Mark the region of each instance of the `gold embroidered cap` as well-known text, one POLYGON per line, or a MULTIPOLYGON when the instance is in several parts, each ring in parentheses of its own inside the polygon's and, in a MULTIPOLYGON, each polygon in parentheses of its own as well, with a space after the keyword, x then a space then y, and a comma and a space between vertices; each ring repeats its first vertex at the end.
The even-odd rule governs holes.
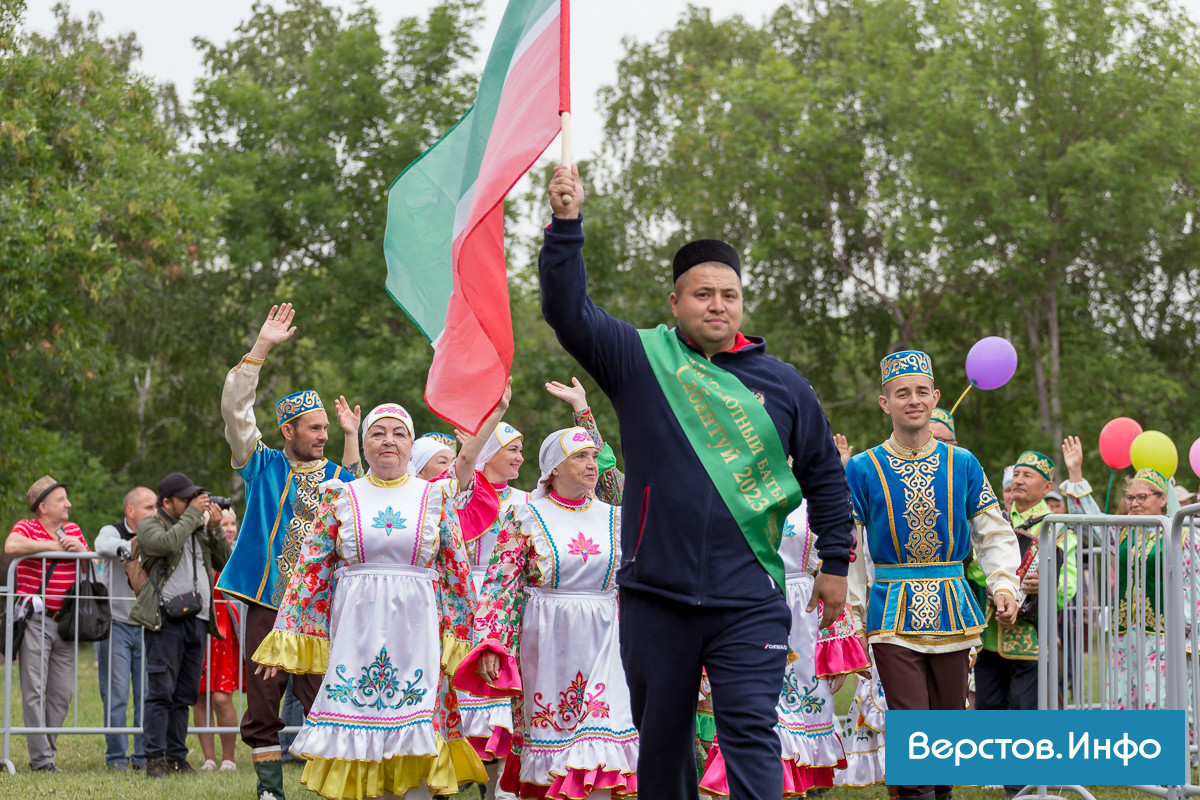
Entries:
POLYGON ((1150 484, 1158 491, 1165 495, 1171 492, 1169 481, 1159 472, 1151 468, 1141 468, 1136 473, 1133 479, 1146 482, 1150 484))
POLYGON ((277 426, 280 426, 310 412, 324 409, 319 395, 314 390, 303 390, 289 395, 278 401, 275 406, 277 426))
POLYGON ((1042 453, 1036 451, 1028 450, 1020 454, 1014 466, 1018 467, 1022 466, 1027 467, 1036 471, 1048 480, 1054 480, 1055 463, 1049 457, 1042 453))
POLYGON ((886 384, 891 380, 906 375, 924 375, 932 381, 934 378, 931 357, 927 354, 916 349, 889 354, 880 361, 881 375, 881 384, 886 384))
POLYGON ((954 423, 954 419, 950 412, 938 407, 933 410, 931 417, 931 422, 939 422, 944 425, 949 429, 952 436, 956 436, 954 423))

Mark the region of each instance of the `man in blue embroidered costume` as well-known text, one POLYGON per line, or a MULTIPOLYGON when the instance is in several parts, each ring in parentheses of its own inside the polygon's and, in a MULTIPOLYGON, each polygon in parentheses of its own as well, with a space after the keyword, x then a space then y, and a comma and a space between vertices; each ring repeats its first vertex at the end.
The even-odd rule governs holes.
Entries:
MULTIPOLYGON (((892 419, 894 434, 884 443, 852 457, 845 470, 852 495, 860 558, 850 564, 849 599, 855 627, 870 643, 889 710, 963 710, 967 694, 969 648, 979 643, 979 634, 986 626, 984 614, 972 595, 962 567, 973 546, 1002 622, 1011 624, 1016 615, 1018 548, 1013 532, 1001 514, 999 503, 977 459, 968 451, 934 439, 929 424, 940 395, 934 385, 931 358, 921 351, 904 351, 883 358, 880 406, 892 419)), ((899 786, 900 797, 948 798, 951 786, 899 786)))
MULTIPOLYGON (((246 483, 246 511, 236 546, 217 584, 221 591, 248 603, 243 651, 246 661, 247 707, 241 723, 241 738, 251 747, 258 780, 255 798, 284 800, 279 732, 284 725, 278 710, 289 679, 285 673, 269 677, 256 673, 250 657, 274 625, 277 608, 302 546, 310 534, 319 504, 319 484, 333 477, 347 482, 355 478, 349 471, 323 458, 329 421, 317 392, 308 390, 286 396, 275 405, 276 420, 285 443, 281 452, 264 444, 255 420, 254 405, 259 372, 270 349, 292 337, 294 312, 289 303, 272 309, 251 351, 227 374, 220 405, 226 425, 225 435, 232 451, 231 464, 246 483)), ((295 675, 292 681, 293 692, 308 713, 320 684, 321 675, 295 675)), ((351 459, 357 461, 357 441, 351 459)))
MULTIPOLYGON (((994 619, 989 621, 976 662, 976 707, 980 710, 1034 710, 1038 708, 1037 689, 1038 633, 1035 613, 1027 608, 1012 626, 999 626, 994 619)), ((1020 454, 1014 466, 1010 488, 1013 500, 1011 523, 1017 532, 1022 556, 1017 573, 1025 596, 1036 597, 1039 582, 1036 569, 1037 543, 1044 519, 1051 511, 1044 498, 1054 487, 1055 464, 1047 455, 1030 449, 1020 454)), ((1064 557, 1059 571, 1057 607, 1060 612, 1076 592, 1076 536, 1064 528, 1056 543, 1064 557)), ((985 580, 978 564, 974 563, 966 570, 982 603, 985 595, 985 580)), ((1013 784, 1005 787, 1008 796, 1014 796, 1022 785, 1013 784)))
POLYGON ((718 735, 723 749, 733 798, 779 798, 784 790, 776 705, 784 677, 791 615, 783 596, 784 568, 778 552, 784 516, 805 496, 822 563, 813 591, 812 608, 822 599, 825 626, 843 611, 852 537, 848 489, 832 434, 812 386, 793 367, 767 354, 764 340, 741 334, 742 290, 739 253, 724 241, 702 240, 683 246, 672 261, 675 281, 670 300, 677 327, 640 331, 600 310, 587 295, 581 210, 584 193, 575 168, 558 167, 549 188, 553 219, 546 231, 539 264, 543 313, 566 350, 588 371, 611 400, 620 423, 626 470, 622 524, 622 564, 619 571, 621 653, 640 739, 638 793, 653 800, 682 800, 699 796, 694 752, 697 700, 702 667, 710 679, 718 735))

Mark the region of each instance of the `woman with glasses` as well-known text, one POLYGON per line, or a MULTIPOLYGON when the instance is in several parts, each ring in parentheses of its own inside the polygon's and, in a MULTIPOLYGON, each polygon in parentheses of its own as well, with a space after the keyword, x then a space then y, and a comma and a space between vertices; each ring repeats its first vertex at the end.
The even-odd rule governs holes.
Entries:
MULTIPOLYGON (((1166 534, 1158 535, 1154 527, 1129 526, 1121 529, 1116 540, 1117 557, 1116 561, 1118 601, 1115 669, 1117 708, 1154 709, 1165 704, 1166 681, 1165 632, 1168 621, 1165 616, 1166 562, 1160 560, 1166 534)), ((1168 480, 1161 473, 1145 467, 1127 481, 1124 499, 1130 516, 1173 516, 1180 506, 1168 480)), ((1191 627, 1195 614, 1185 601, 1191 597, 1192 569, 1191 547, 1185 539, 1181 554, 1185 604, 1184 609, 1185 641, 1191 643, 1191 627)))

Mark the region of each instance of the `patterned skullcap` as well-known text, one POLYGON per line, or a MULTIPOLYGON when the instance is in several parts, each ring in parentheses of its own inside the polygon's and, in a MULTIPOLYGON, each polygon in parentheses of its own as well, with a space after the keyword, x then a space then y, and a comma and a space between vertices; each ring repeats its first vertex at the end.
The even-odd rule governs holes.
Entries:
POLYGON ((1036 451, 1028 450, 1021 453, 1014 466, 1018 467, 1023 466, 1034 470, 1041 474, 1048 480, 1054 480, 1055 464, 1047 455, 1036 451))
POLYGON ((934 378, 931 357, 923 351, 909 350, 890 354, 880 361, 881 374, 881 384, 885 385, 891 380, 906 375, 925 375, 932 381, 934 378))
POLYGON ((278 427, 310 412, 324 409, 319 395, 314 390, 305 390, 288 395, 275 404, 275 411, 278 427))
POLYGON ((1158 491, 1166 495, 1172 491, 1168 480, 1159 472, 1151 468, 1143 468, 1138 470, 1134 476, 1134 480, 1138 480, 1146 482, 1150 484, 1158 491))
POLYGON ((442 432, 429 432, 420 437, 422 439, 433 439, 443 444, 449 449, 453 451, 457 451, 457 441, 455 437, 450 434, 442 432))
POLYGON ((950 412, 939 407, 934 409, 931 415, 931 422, 939 422, 947 427, 950 431, 952 436, 956 436, 954 423, 954 419, 950 412))

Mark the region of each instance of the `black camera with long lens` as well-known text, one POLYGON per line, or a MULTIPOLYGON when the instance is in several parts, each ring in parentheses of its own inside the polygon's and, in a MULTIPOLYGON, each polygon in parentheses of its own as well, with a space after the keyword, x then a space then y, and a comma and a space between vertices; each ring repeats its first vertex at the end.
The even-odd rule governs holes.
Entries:
POLYGON ((214 503, 224 510, 232 509, 232 499, 228 497, 210 495, 210 502, 214 503))

